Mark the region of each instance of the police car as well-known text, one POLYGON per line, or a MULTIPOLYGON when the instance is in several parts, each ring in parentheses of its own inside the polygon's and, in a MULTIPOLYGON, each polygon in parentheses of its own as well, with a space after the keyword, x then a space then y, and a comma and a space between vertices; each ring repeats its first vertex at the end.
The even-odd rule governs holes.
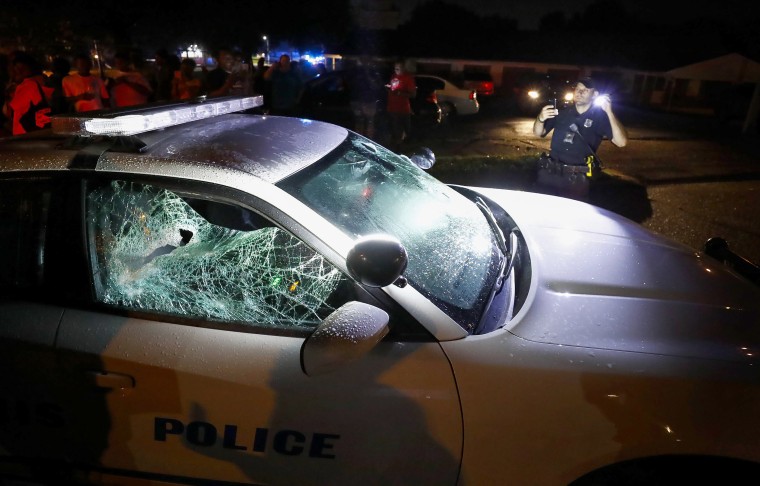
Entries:
POLYGON ((309 120, 248 114, 261 98, 221 98, 212 101, 53 118, 53 129, 0 143, 0 477, 26 484, 378 484, 558 485, 683 484, 736 484, 743 477, 758 477, 760 456, 760 291, 740 274, 705 254, 674 243, 612 213, 578 202, 523 192, 444 185, 422 170, 431 158, 404 157, 341 127, 309 120))

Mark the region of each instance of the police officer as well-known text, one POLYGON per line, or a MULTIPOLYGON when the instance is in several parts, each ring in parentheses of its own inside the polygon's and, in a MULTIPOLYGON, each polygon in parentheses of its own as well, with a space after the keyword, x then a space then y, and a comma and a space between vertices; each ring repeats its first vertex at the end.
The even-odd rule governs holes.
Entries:
POLYGON ((592 78, 584 77, 577 82, 574 92, 574 106, 561 111, 553 104, 544 106, 534 122, 533 131, 536 136, 544 137, 553 130, 550 155, 545 155, 539 160, 538 175, 538 185, 546 186, 558 195, 585 200, 588 196, 590 179, 598 169, 600 162, 595 154, 603 138, 609 138, 617 147, 624 147, 627 143, 627 132, 613 112, 609 95, 600 95, 592 78))

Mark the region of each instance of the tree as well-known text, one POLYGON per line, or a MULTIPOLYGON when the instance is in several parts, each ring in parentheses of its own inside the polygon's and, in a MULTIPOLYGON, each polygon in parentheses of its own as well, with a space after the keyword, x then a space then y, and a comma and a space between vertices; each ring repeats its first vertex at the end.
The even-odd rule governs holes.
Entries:
POLYGON ((539 31, 546 32, 563 32, 567 30, 568 26, 568 22, 566 14, 560 11, 548 13, 541 17, 539 24, 539 31))

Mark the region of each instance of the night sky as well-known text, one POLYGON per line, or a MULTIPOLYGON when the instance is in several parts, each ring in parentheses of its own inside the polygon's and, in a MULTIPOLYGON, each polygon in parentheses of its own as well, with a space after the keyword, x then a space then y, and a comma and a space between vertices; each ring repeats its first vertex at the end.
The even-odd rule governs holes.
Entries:
POLYGON ((342 53, 370 37, 369 47, 362 50, 385 55, 503 58, 520 60, 553 54, 555 58, 572 62, 597 62, 636 66, 644 69, 666 67, 735 52, 760 60, 760 0, 725 0, 709 2, 695 0, 395 0, 405 22, 414 19, 414 10, 428 1, 442 1, 475 14, 470 18, 449 7, 448 17, 440 15, 441 8, 428 9, 424 17, 416 16, 417 24, 403 25, 392 35, 352 31, 355 25, 349 7, 351 0, 215 0, 211 3, 205 0, 77 0, 77 12, 72 11, 73 1, 35 0, 35 9, 29 9, 29 0, 0 0, 0 28, 16 29, 5 33, 5 39, 28 38, 26 46, 44 53, 55 52, 65 39, 72 39, 76 50, 88 39, 99 39, 117 46, 136 46, 148 49, 202 44, 207 50, 227 45, 251 53, 263 48, 262 34, 267 34, 274 44, 285 41, 311 50, 316 45, 342 53), (558 12, 564 13, 566 24, 556 29, 556 15, 549 24, 544 16, 558 12), (623 12, 622 21, 603 12, 623 12), (58 19, 70 19, 68 34, 58 19), (494 15, 513 20, 516 24, 492 19, 494 15), (578 52, 588 54, 587 59, 576 59, 578 52), (598 52, 589 52, 590 45, 598 52))
MULTIPOLYGON (((724 0, 708 2, 704 0, 465 0, 442 0, 448 3, 464 7, 482 16, 499 15, 518 20, 520 30, 531 30, 537 28, 540 18, 547 13, 560 11, 569 16, 581 13, 593 3, 615 3, 620 5, 629 13, 650 23, 661 24, 678 24, 698 18, 709 18, 729 23, 746 25, 748 21, 760 20, 760 0, 724 0)), ((53 15, 71 11, 71 5, 76 3, 80 11, 87 11, 99 18, 105 12, 106 17, 118 22, 130 14, 130 7, 134 6, 162 15, 165 20, 171 19, 173 14, 194 24, 194 17, 202 18, 209 26, 224 20, 234 22, 242 17, 252 26, 267 22, 279 24, 299 24, 302 14, 309 15, 319 10, 332 10, 338 17, 343 12, 335 12, 335 8, 340 2, 329 0, 218 0, 211 2, 200 0, 133 0, 129 2, 110 0, 67 2, 59 0, 36 0, 33 5, 53 15)), ((395 5, 400 9, 403 21, 408 20, 416 6, 433 0, 395 0, 395 5)), ((0 10, 13 5, 28 9, 28 0, 0 0, 0 10)))
MULTIPOLYGON (((712 18, 732 24, 742 23, 749 18, 760 20, 760 0, 726 0, 720 1, 690 0, 617 0, 628 12, 646 21, 657 24, 677 24, 703 17, 712 18)), ((600 0, 445 0, 449 3, 460 5, 483 15, 495 14, 517 19, 521 30, 537 29, 540 18, 547 13, 558 11, 564 12, 569 16, 583 12, 588 6, 600 0)), ((397 2, 404 19, 408 18, 415 7, 429 0, 404 0, 397 2)))

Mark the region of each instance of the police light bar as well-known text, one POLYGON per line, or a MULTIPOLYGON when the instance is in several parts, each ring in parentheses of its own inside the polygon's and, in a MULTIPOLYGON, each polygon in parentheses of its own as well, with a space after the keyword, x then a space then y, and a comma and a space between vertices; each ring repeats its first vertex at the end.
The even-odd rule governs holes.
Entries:
POLYGON ((116 136, 128 136, 208 118, 258 107, 263 105, 263 97, 259 95, 251 97, 240 97, 220 98, 202 102, 174 104, 158 107, 149 107, 110 113, 106 112, 80 113, 75 115, 51 116, 51 124, 53 133, 65 135, 91 136, 95 135, 116 136))

